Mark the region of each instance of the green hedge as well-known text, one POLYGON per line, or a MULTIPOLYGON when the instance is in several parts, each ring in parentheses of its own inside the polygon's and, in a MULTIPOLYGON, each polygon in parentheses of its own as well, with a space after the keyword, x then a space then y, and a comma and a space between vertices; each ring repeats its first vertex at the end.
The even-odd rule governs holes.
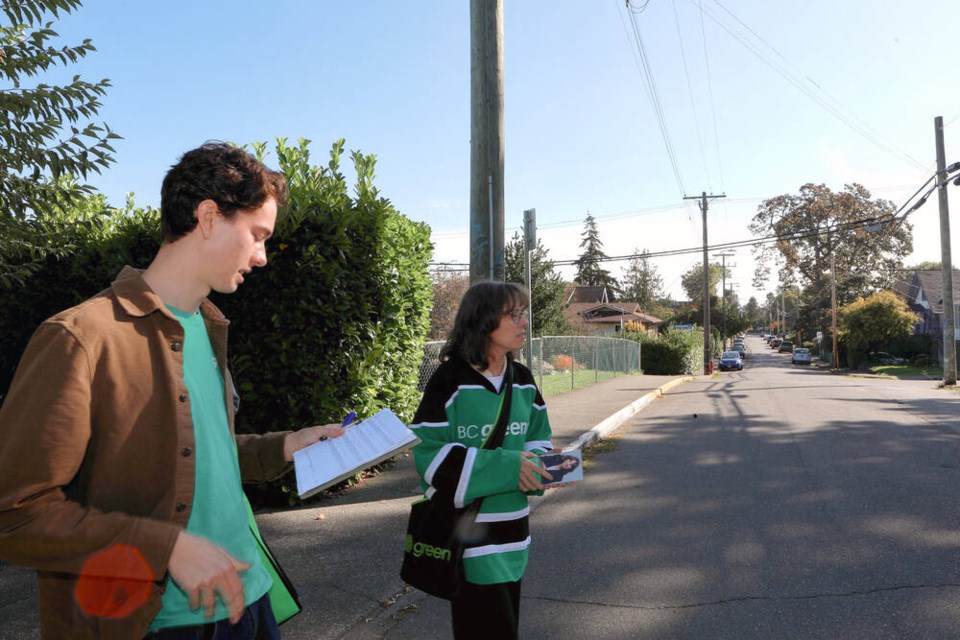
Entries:
POLYGON ((50 252, 37 270, 29 275, 24 284, 13 290, 3 290, 0 301, 0 402, 6 393, 22 353, 33 332, 42 321, 59 311, 77 304, 106 288, 125 264, 145 267, 159 247, 160 237, 158 213, 151 209, 136 208, 131 201, 122 209, 108 208, 104 197, 98 195, 64 204, 60 210, 47 212, 39 219, 29 222, 36 242, 56 249, 50 252))
POLYGON ((420 398, 417 389, 418 368, 428 328, 433 289, 427 270, 432 250, 427 225, 404 218, 373 186, 374 158, 355 152, 351 155, 358 176, 353 198, 339 169, 344 140, 335 142, 326 167, 311 166, 307 140, 293 148, 280 141, 276 148, 280 169, 289 177, 290 205, 268 246, 268 266, 255 271, 236 294, 214 296, 214 300, 231 320, 231 363, 241 398, 237 428, 247 432, 265 432, 340 420, 349 409, 364 417, 388 406, 405 419, 410 419, 420 398))
POLYGON ((702 332, 691 330, 679 330, 656 336, 635 332, 625 332, 623 337, 641 342, 642 346, 642 366, 644 373, 652 375, 685 375, 700 373, 703 367, 703 343, 702 332))
MULTIPOLYGON (((341 139, 334 144, 326 167, 310 166, 307 140, 292 148, 280 140, 275 148, 279 164, 290 180, 291 204, 268 246, 268 266, 255 271, 235 295, 214 297, 230 319, 231 368, 242 398, 237 427, 244 432, 265 432, 340 420, 347 410, 356 410, 361 417, 388 405, 404 418, 410 418, 418 400, 417 369, 427 331, 432 291, 427 267, 431 254, 428 226, 405 219, 373 186, 374 157, 352 153, 358 179, 352 196, 339 169, 344 144, 341 139)), ((108 286, 124 264, 146 268, 159 245, 158 211, 128 205, 123 209, 110 209, 99 195, 47 214, 36 225, 38 237, 60 248, 59 257, 50 257, 21 289, 0 296, 0 394, 5 394, 25 345, 36 326, 52 314, 77 303, 108 286)), ((267 150, 263 144, 253 146, 261 155, 267 150)))

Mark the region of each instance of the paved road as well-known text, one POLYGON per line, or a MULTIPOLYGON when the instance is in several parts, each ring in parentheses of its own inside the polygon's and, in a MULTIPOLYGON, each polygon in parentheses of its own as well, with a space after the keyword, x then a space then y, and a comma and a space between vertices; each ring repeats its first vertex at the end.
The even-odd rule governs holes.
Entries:
MULTIPOLYGON (((399 577, 403 536, 411 502, 418 496, 419 481, 410 456, 400 456, 389 470, 333 498, 298 509, 258 514, 259 526, 299 590, 306 609, 283 627, 285 640, 312 640, 377 637, 382 629, 396 624, 395 616, 416 607, 426 596, 405 587, 399 577)), ((616 378, 547 399, 556 445, 567 445, 592 428, 616 426, 642 408, 657 388, 670 388, 682 381, 677 377, 644 375, 616 378)), ((0 640, 32 640, 38 637, 35 591, 35 580, 31 571, 0 562, 0 640)))
MULTIPOLYGON (((748 339, 752 352, 743 372, 731 372, 679 386, 637 416, 617 440, 616 448, 595 458, 584 483, 540 504, 532 518, 534 545, 524 585, 521 626, 523 638, 660 639, 947 639, 960 637, 960 533, 957 498, 960 477, 960 394, 935 389, 935 383, 854 378, 789 364, 789 355, 772 354, 758 339, 748 339)), ((449 636, 446 604, 427 598, 418 610, 399 616, 386 631, 386 638, 444 638, 449 636)))

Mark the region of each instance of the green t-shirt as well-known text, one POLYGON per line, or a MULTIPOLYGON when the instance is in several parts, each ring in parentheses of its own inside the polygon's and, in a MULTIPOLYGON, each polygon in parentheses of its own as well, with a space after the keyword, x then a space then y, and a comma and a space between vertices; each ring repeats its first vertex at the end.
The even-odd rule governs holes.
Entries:
MULTIPOLYGON (((185 313, 168 305, 168 309, 180 321, 185 333, 183 345, 184 377, 190 402, 195 438, 195 485, 194 502, 186 531, 217 543, 238 560, 252 565, 240 574, 244 587, 245 603, 250 604, 265 595, 272 585, 272 580, 261 562, 257 546, 249 527, 242 489, 236 447, 227 422, 224 382, 201 315, 185 313)), ((206 618, 202 607, 191 611, 186 593, 171 579, 162 598, 162 607, 149 630, 201 624, 227 618, 228 613, 219 596, 216 601, 216 610, 213 618, 206 618)))

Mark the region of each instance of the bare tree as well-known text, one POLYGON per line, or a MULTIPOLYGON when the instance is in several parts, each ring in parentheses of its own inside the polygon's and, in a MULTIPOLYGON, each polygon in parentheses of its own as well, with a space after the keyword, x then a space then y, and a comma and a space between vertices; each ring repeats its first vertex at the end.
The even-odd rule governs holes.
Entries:
POLYGON ((433 285, 433 307, 431 311, 428 339, 432 341, 446 339, 453 326, 454 320, 462 298, 470 283, 468 271, 451 270, 443 268, 432 273, 433 285))

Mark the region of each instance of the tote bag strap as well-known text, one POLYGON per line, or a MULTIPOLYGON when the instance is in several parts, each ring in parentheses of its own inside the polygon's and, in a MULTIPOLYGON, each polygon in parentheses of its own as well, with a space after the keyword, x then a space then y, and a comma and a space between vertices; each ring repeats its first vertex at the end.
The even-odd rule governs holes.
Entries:
POLYGON ((509 421, 509 415, 511 410, 513 391, 513 361, 508 357, 506 357, 505 372, 500 392, 501 398, 497 419, 491 434, 484 443, 482 448, 489 449, 495 449, 501 446, 505 436, 506 426, 509 421))

